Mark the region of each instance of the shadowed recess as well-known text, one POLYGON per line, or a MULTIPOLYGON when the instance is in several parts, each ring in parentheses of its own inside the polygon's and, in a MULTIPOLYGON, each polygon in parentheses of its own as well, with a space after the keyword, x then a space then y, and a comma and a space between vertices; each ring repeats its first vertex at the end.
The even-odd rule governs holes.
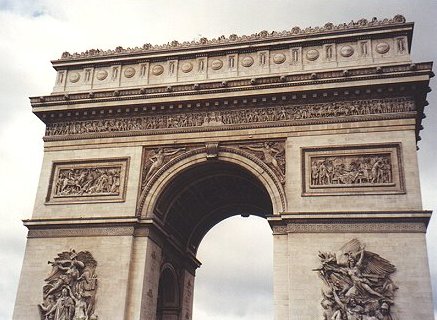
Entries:
POLYGON ((191 167, 174 178, 162 193, 158 200, 155 213, 162 218, 164 223, 182 243, 195 252, 204 235, 215 225, 226 218, 237 215, 253 215, 265 217, 272 214, 272 204, 269 195, 259 180, 252 174, 239 166, 221 161, 212 161, 191 167))

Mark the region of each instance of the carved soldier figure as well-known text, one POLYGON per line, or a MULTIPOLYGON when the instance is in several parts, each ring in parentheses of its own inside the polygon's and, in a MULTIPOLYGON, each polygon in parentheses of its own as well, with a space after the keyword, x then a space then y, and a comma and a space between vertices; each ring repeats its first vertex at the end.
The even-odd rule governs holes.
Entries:
POLYGON ((383 302, 380 307, 378 311, 376 311, 375 315, 376 319, 381 320, 394 320, 393 316, 390 313, 390 308, 388 304, 389 303, 383 302))
POLYGON ((54 313, 54 320, 73 320, 74 310, 74 303, 72 298, 68 295, 68 291, 67 288, 63 288, 61 292, 61 295, 51 309, 47 311, 46 316, 50 314, 54 313))
POLYGON ((325 310, 324 314, 332 313, 331 320, 392 320, 394 319, 390 312, 389 304, 393 304, 394 292, 397 287, 388 276, 397 269, 386 260, 374 253, 364 250, 364 245, 360 243, 356 238, 346 243, 337 253, 319 253, 322 265, 319 269, 315 269, 326 285, 326 289, 322 290, 323 295, 322 306, 325 310), (330 303, 332 304, 329 310, 326 306, 330 303), (334 310, 339 310, 334 318, 334 310))
POLYGON ((70 287, 66 287, 67 290, 69 295, 74 302, 74 316, 73 320, 88 320, 87 311, 87 305, 85 301, 80 293, 78 293, 77 297, 72 293, 70 287))
POLYGON ((54 318, 54 313, 48 314, 48 311, 52 309, 56 303, 56 302, 53 295, 49 295, 46 299, 46 302, 38 305, 39 307, 40 312, 42 320, 53 320, 54 318))

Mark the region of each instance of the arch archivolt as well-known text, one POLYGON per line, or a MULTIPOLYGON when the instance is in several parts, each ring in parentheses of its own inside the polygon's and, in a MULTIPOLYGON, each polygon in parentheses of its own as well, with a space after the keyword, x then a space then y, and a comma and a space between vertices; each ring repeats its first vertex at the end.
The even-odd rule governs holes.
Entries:
POLYGON ((269 195, 272 203, 273 213, 277 213, 285 211, 287 206, 285 192, 283 182, 283 178, 280 173, 273 169, 259 157, 248 151, 238 146, 230 145, 216 147, 216 154, 211 155, 209 148, 205 146, 192 147, 184 148, 184 151, 170 158, 142 185, 137 208, 137 214, 142 217, 152 217, 154 214, 154 209, 160 195, 176 176, 185 170, 199 164, 209 161, 222 161, 234 164, 248 171, 258 179, 265 188, 269 195))

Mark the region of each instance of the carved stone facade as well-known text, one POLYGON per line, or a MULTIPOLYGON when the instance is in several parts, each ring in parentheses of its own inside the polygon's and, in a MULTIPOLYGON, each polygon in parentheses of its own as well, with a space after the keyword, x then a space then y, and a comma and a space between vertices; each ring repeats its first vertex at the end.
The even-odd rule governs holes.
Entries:
POLYGON ((238 146, 241 149, 246 150, 262 160, 275 174, 278 178, 281 183, 285 184, 286 177, 285 168, 286 164, 285 163, 285 144, 282 140, 282 142, 263 141, 258 143, 250 143, 242 144, 238 146))
POLYGON ((302 150, 303 176, 304 185, 303 190, 303 195, 315 195, 363 193, 381 193, 404 192, 403 171, 401 152, 401 146, 397 144, 370 147, 361 145, 346 147, 315 148, 302 150))
POLYGON ((64 163, 58 162, 53 164, 51 181, 52 181, 47 197, 47 203, 52 204, 69 202, 124 201, 125 181, 127 177, 128 163, 128 159, 108 159, 108 160, 69 162, 64 163))
POLYGON ((391 307, 395 302, 395 293, 398 288, 390 277, 396 270, 395 266, 385 259, 372 252, 365 250, 365 245, 355 238, 341 247, 336 253, 326 252, 319 252, 321 266, 316 270, 323 282, 322 291, 323 299, 321 303, 324 310, 322 319, 326 320, 357 319, 392 319, 395 317, 390 312, 391 307))
POLYGON ((98 284, 96 271, 97 263, 90 252, 86 251, 77 252, 74 250, 70 250, 58 254, 54 261, 47 262, 52 265, 52 271, 45 280, 46 283, 43 288, 43 303, 38 305, 40 313, 41 320, 64 320, 83 319, 96 320, 99 318, 95 314, 96 294, 98 284))
POLYGON ((410 39, 402 31, 411 27, 401 15, 391 19, 369 21, 364 19, 344 25, 335 25, 328 23, 323 27, 301 29, 296 27, 287 31, 269 33, 265 31, 247 36, 232 35, 227 38, 223 36, 215 39, 180 43, 175 41, 165 45, 152 46, 148 44, 141 47, 124 49, 119 47, 114 50, 105 50, 94 49, 81 53, 70 54, 65 52, 60 60, 53 61, 59 71, 54 91, 59 92, 98 90, 111 88, 181 83, 188 81, 204 82, 211 79, 224 80, 248 76, 258 77, 267 74, 279 74, 307 70, 320 70, 339 65, 349 68, 361 65, 398 61, 409 62, 410 39), (65 68, 65 64, 95 58, 110 61, 103 65, 65 68), (350 38, 336 38, 328 37, 335 32, 346 32, 360 34, 360 37, 350 38), (397 27, 390 35, 378 35, 378 28, 397 27), (263 41, 272 41, 269 47, 262 46, 263 41), (231 48, 227 53, 222 51, 223 45, 231 48), (199 54, 192 54, 192 50, 206 50, 199 54), (317 41, 321 35, 327 38, 322 42, 317 41), (367 28, 367 33, 364 37, 360 31, 367 28), (303 35, 307 38, 312 41, 301 41, 303 35), (247 42, 252 44, 240 50, 247 42), (168 54, 166 58, 162 59, 162 53, 168 54), (133 55, 127 59, 123 59, 128 54, 133 55), (123 62, 113 60, 121 57, 123 62))
POLYGON ((85 320, 100 319, 150 320, 191 320, 196 269, 202 264, 195 256, 203 238, 215 225, 232 216, 257 216, 265 219, 273 230, 274 254, 273 289, 275 320, 307 319, 350 320, 434 319, 426 251, 425 232, 431 213, 422 208, 416 149, 420 137, 430 79, 433 75, 431 62, 412 63, 410 53, 413 25, 400 15, 392 19, 359 21, 345 24, 270 33, 265 31, 249 36, 232 36, 190 43, 173 42, 167 45, 105 51, 93 50, 80 54, 67 54, 52 62, 58 76, 52 94, 31 98, 32 110, 46 125, 43 165, 32 218, 23 222, 29 230, 26 251, 13 320, 85 320), (336 253, 319 253, 323 300, 319 304, 321 284, 315 272, 318 251, 324 248, 342 248, 336 253), (53 271, 44 281, 42 302, 40 291, 49 259, 53 271))
POLYGON ((229 127, 239 127, 249 124, 262 124, 266 126, 276 126, 280 123, 284 125, 298 125, 306 120, 318 120, 321 124, 326 119, 335 119, 339 121, 347 117, 366 116, 412 112, 416 110, 414 101, 409 97, 400 97, 396 98, 373 99, 365 100, 339 101, 299 105, 291 104, 281 104, 270 107, 241 109, 237 107, 236 110, 193 112, 185 112, 124 118, 66 122, 48 123, 45 136, 68 136, 126 132, 142 134, 152 134, 156 131, 168 130, 177 132, 189 128, 197 128, 201 130, 206 128, 229 127))
MULTIPOLYGON (((285 30, 281 32, 273 31, 274 32, 263 31, 250 35, 246 35, 240 36, 233 34, 228 37, 223 35, 217 38, 213 39, 202 38, 198 41, 184 42, 172 41, 166 44, 159 45, 145 44, 141 47, 131 48, 126 48, 118 47, 112 50, 91 49, 81 53, 76 53, 70 54, 68 51, 63 53, 61 59, 65 60, 70 59, 79 59, 99 56, 116 55, 151 51, 170 50, 192 47, 201 47, 222 44, 250 42, 256 40, 280 39, 284 37, 297 36, 327 32, 355 29, 364 29, 370 27, 398 24, 403 24, 407 21, 403 15, 397 15, 392 19, 387 19, 379 20, 376 18, 369 20, 363 18, 357 21, 352 21, 348 23, 343 23, 338 25, 328 22, 322 27, 311 27, 303 28, 296 26, 289 30, 285 30)), ((344 50, 343 55, 349 55, 351 50, 344 50)), ((186 72, 192 71, 188 66, 182 69, 186 72)), ((278 58, 274 59, 278 63, 283 60, 278 58)), ((405 50, 405 43, 399 49, 405 50)), ((380 48, 379 51, 386 51, 386 48, 380 48)), ((155 73, 159 73, 157 70, 155 73)))

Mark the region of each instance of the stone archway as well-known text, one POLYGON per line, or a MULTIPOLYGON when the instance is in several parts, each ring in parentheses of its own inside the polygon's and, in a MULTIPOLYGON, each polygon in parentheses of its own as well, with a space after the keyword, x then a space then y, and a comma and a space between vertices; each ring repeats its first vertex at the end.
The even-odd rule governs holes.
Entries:
MULTIPOLYGON (((260 184, 264 187, 271 201, 272 207, 272 214, 282 212, 286 210, 286 200, 284 187, 278 174, 261 158, 255 154, 247 151, 244 145, 219 146, 216 143, 214 152, 210 153, 210 146, 194 146, 185 151, 175 155, 163 161, 164 162, 151 178, 144 183, 141 192, 137 211, 139 216, 149 218, 154 216, 155 210, 159 196, 163 191, 179 173, 183 172, 194 166, 206 163, 214 163, 218 162, 236 166, 246 171, 258 179, 260 184)), ((281 141, 282 155, 284 158, 284 145, 281 141)), ((150 155, 146 155, 143 160, 145 163, 150 155)), ((148 174, 143 171, 143 178, 148 174)), ((154 152, 157 152, 155 148, 154 152)))
POLYGON ((206 160, 204 153, 188 156, 182 166, 179 161, 172 166, 184 169, 168 170, 164 171, 169 175, 161 182, 161 188, 157 188, 153 204, 153 218, 159 220, 165 233, 169 234, 172 238, 162 241, 162 270, 166 270, 166 266, 172 266, 171 281, 161 272, 159 283, 159 290, 157 306, 157 319, 161 320, 182 319, 191 319, 192 299, 195 271, 193 267, 198 247, 206 233, 215 225, 229 217, 237 215, 254 215, 265 218, 274 214, 272 197, 262 180, 263 175, 268 176, 265 171, 256 171, 258 164, 245 157, 245 165, 237 164, 243 156, 224 151, 214 160, 206 160), (172 292, 175 286, 180 288, 179 293, 180 300, 166 311, 162 304, 163 292, 172 292), (186 261, 191 259, 193 261, 187 265, 186 261), (247 168, 249 162, 251 170, 247 168), (187 300, 187 295, 192 298, 187 300))
POLYGON ((58 276, 59 267, 52 266, 55 279, 47 278, 47 261, 61 261, 65 265, 78 266, 88 276, 95 267, 99 279, 93 278, 92 286, 81 276, 82 285, 70 285, 80 304, 88 304, 88 318, 151 320, 168 309, 158 309, 158 296, 166 287, 179 288, 179 302, 170 306, 177 319, 190 320, 195 270, 201 264, 196 258, 196 250, 204 234, 218 221, 234 214, 253 214, 266 217, 273 230, 274 306, 275 320, 332 318, 334 311, 344 317, 346 300, 338 302, 327 290, 320 304, 322 283, 314 270, 319 263, 333 264, 332 251, 354 242, 354 255, 369 258, 379 254, 396 265, 399 289, 394 297, 368 305, 366 317, 391 307, 395 316, 407 319, 432 319, 432 301, 424 235, 431 213, 422 209, 416 153, 433 63, 411 63, 410 51, 413 25, 400 16, 380 21, 363 19, 354 23, 269 33, 263 32, 249 36, 224 38, 164 46, 102 51, 93 50, 73 55, 66 53, 52 64, 58 73, 54 90, 50 95, 31 97, 32 110, 46 125, 44 163, 32 218, 25 221, 29 235, 13 320, 50 318, 54 300, 61 301, 62 285, 71 275, 58 276), (46 291, 58 294, 50 298, 41 294, 41 279, 46 279, 46 291), (96 304, 80 300, 82 293, 96 297, 96 304), (415 279, 418 285, 413 288, 409 279, 415 279), (359 247, 366 244, 366 253, 359 247))
POLYGON ((169 320, 178 319, 180 304, 179 289, 179 285, 177 279, 177 275, 174 268, 171 264, 167 263, 162 266, 160 275, 158 292, 156 320, 169 320))

